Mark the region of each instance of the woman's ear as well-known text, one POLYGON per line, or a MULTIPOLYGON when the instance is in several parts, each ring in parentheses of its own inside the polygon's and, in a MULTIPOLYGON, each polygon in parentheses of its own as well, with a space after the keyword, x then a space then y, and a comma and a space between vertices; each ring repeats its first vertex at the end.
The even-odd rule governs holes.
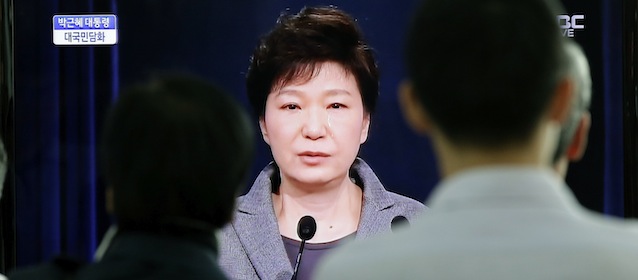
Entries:
POLYGON ((263 116, 259 118, 259 125, 263 140, 269 145, 270 145, 267 131, 267 127, 265 123, 265 117, 263 116))
POLYGON ((428 116, 417 97, 412 83, 408 80, 404 80, 399 85, 398 92, 399 98, 399 102, 404 118, 411 128, 421 134, 428 134, 431 128, 431 124, 428 116))
POLYGON ((371 117, 370 113, 364 111, 363 122, 361 134, 360 139, 360 144, 362 144, 366 142, 368 137, 371 118, 371 117))

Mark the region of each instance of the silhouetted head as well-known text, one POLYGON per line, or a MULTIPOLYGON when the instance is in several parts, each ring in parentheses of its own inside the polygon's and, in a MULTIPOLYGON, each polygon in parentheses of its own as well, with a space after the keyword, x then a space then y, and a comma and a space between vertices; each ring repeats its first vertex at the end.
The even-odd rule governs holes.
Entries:
POLYGON ((470 145, 490 149, 528 141, 555 94, 556 89, 566 76, 563 40, 556 17, 561 11, 554 2, 539 0, 427 0, 419 9, 409 31, 406 53, 409 76, 412 82, 417 100, 432 122, 450 142, 458 146, 470 145))
POLYGON ((253 155, 253 134, 246 112, 231 97, 207 82, 189 77, 166 77, 125 89, 110 112, 105 127, 103 137, 103 152, 107 177, 113 189, 115 215, 120 228, 154 231, 165 226, 188 226, 213 229, 221 227, 231 219, 236 195, 244 187, 246 174, 253 155))

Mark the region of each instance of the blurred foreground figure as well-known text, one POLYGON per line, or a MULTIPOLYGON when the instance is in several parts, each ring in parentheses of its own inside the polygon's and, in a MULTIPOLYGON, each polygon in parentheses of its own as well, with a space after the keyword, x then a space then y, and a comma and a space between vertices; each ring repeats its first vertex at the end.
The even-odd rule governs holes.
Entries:
POLYGON ((561 129, 566 122, 571 104, 574 84, 570 70, 565 38, 561 36, 556 18, 561 12, 557 2, 537 0, 427 0, 418 11, 410 31, 407 48, 407 60, 410 81, 402 85, 400 99, 406 118, 416 130, 432 138, 443 180, 428 199, 429 212, 402 231, 340 248, 318 268, 318 279, 634 279, 638 279, 638 235, 628 229, 635 224, 594 213, 581 206, 555 170, 553 158, 561 129))
POLYGON ((103 159, 112 199, 112 204, 117 226, 117 231, 98 262, 78 268, 61 262, 46 265, 16 274, 11 279, 92 279, 226 279, 217 264, 217 246, 215 231, 230 221, 234 207, 234 200, 239 190, 244 187, 246 173, 252 159, 254 139, 247 116, 240 106, 227 95, 202 80, 183 77, 173 77, 154 80, 149 83, 124 90, 108 117, 103 134, 103 159))

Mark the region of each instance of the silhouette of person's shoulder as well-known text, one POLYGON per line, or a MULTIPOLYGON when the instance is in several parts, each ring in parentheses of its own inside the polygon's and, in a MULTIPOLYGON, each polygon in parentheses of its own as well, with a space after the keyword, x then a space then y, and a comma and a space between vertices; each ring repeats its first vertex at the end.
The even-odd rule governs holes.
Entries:
POLYGON ((52 261, 22 269, 10 274, 9 275, 9 279, 23 280, 38 279, 72 279, 74 276, 86 263, 66 256, 57 256, 52 261))

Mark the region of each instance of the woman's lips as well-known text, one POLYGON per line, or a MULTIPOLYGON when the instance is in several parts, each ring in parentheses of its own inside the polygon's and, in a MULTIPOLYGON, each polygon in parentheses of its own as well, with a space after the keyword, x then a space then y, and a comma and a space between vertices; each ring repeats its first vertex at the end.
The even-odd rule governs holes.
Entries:
POLYGON ((303 163, 307 164, 308 165, 317 165, 325 161, 330 155, 326 153, 313 151, 306 151, 304 152, 298 154, 298 155, 303 163))

